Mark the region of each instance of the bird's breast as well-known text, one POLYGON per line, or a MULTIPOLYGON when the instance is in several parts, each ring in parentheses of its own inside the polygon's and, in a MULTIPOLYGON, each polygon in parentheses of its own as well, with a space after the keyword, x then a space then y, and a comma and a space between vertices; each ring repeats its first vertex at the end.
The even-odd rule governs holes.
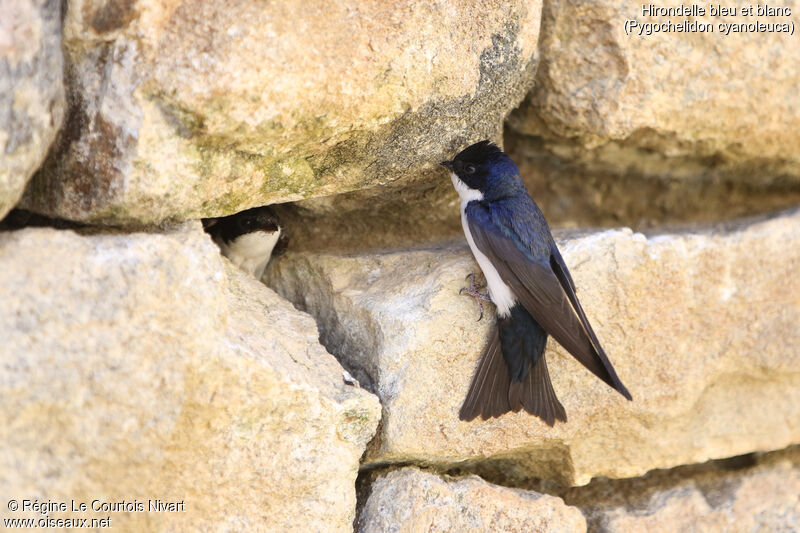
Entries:
POLYGON ((221 242, 221 248, 225 256, 237 266, 250 273, 258 280, 263 273, 281 233, 281 228, 276 231, 257 231, 242 235, 228 243, 221 242))

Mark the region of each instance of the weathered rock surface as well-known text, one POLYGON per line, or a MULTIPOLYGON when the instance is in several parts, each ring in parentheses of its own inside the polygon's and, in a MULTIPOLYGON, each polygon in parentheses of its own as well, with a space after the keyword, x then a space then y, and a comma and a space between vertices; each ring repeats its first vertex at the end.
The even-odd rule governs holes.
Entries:
MULTIPOLYGON (((377 424, 380 410, 376 397, 343 381, 342 368, 320 344, 313 320, 225 261, 197 223, 160 234, 79 235, 67 230, 37 229, 0 233, 0 284, 2 339, 0 350, 0 441, 0 494, 6 497, 61 501, 144 502, 145 512, 50 515, 83 518, 111 516, 111 526, 128 530, 291 530, 302 520, 303 530, 350 531, 354 517, 356 476, 360 457, 377 424), (150 499, 185 503, 185 512, 151 513, 145 511, 150 499)), ((9 517, 42 516, 35 513, 15 513, 9 517)))
MULTIPOLYGON (((741 8, 752 3, 743 1, 728 2, 725 7, 739 9, 738 16, 711 17, 706 4, 706 16, 688 19, 714 24, 714 32, 658 33, 643 37, 626 35, 623 24, 631 18, 643 23, 681 23, 685 17, 642 16, 642 4, 611 0, 587 3, 570 0, 553 0, 543 10, 539 66, 536 87, 518 113, 510 117, 510 124, 519 131, 542 138, 544 149, 568 160, 581 160, 591 169, 622 173, 704 179, 724 174, 748 181, 769 182, 784 175, 796 183, 800 177, 800 96, 796 90, 800 59, 800 41, 787 33, 752 32, 723 34, 719 23, 800 23, 800 4, 791 0, 780 5, 791 10, 789 17, 742 16, 741 8)), ((678 6, 678 2, 666 2, 658 6, 678 6)))
POLYGON ((0 103, 0 220, 14 206, 22 195, 27 182, 43 161, 63 119, 65 101, 62 77, 63 57, 61 48, 60 0, 1 0, 0 5, 0 103))
POLYGON ((784 447, 800 440, 800 282, 794 273, 800 261, 800 212, 732 227, 646 237, 627 230, 604 231, 561 241, 561 250, 577 284, 584 308, 634 401, 629 403, 583 368, 551 340, 547 358, 555 389, 568 412, 569 422, 551 428, 523 412, 488 421, 460 422, 457 415, 478 357, 488 335, 490 320, 479 322, 473 302, 457 293, 468 273, 478 269, 465 245, 392 252, 345 255, 292 253, 270 266, 267 282, 318 319, 323 343, 364 383, 369 383, 382 400, 383 418, 378 437, 368 451, 367 463, 417 461, 446 467, 461 462, 474 471, 511 478, 537 476, 569 484, 586 484, 593 476, 630 477, 654 469, 784 447))
POLYGON ((800 450, 796 448, 779 452, 747 469, 728 470, 704 466, 675 469, 681 472, 656 472, 644 478, 609 482, 596 482, 583 489, 574 489, 570 492, 581 492, 581 496, 567 495, 571 505, 579 505, 586 516, 591 530, 612 533, 655 533, 681 531, 704 532, 789 532, 796 531, 800 520, 800 450), (688 470, 699 470, 684 478, 679 476, 688 470))
POLYGON ((413 468, 405 468, 390 473, 376 480, 371 487, 371 492, 359 518, 360 533, 443 532, 459 531, 478 532, 490 531, 503 532, 557 532, 572 533, 586 531, 586 522, 579 509, 566 506, 560 498, 529 491, 492 485, 475 476, 461 479, 448 479, 413 468))
POLYGON ((430 0, 403 5, 366 1, 339 5, 317 1, 268 3, 226 2, 74 0, 68 3, 64 29, 66 54, 71 74, 69 117, 56 154, 28 191, 24 205, 42 213, 78 220, 106 223, 146 222, 225 215, 254 206, 425 178, 445 154, 469 140, 499 137, 505 115, 519 103, 533 83, 541 8, 541 1, 443 3, 430 0))
POLYGON ((712 223, 750 216, 765 215, 800 205, 800 183, 784 179, 771 179, 762 173, 751 174, 752 180, 743 180, 736 176, 686 179, 679 173, 661 173, 652 179, 643 179, 641 173, 605 168, 590 169, 580 157, 563 159, 545 149, 546 142, 541 139, 519 135, 508 129, 505 136, 505 149, 518 165, 522 176, 531 194, 546 215, 552 226, 566 228, 591 227, 631 227, 637 230, 662 228, 666 225, 712 223))

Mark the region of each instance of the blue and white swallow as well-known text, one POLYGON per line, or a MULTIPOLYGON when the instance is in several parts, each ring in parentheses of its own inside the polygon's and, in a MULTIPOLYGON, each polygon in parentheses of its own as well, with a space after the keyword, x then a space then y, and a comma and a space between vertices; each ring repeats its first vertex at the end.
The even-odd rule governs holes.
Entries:
POLYGON ((522 409, 538 417, 552 427, 557 419, 566 422, 568 416, 553 389, 546 363, 544 350, 548 333, 590 371, 630 401, 632 396, 617 375, 589 322, 576 295, 575 285, 542 213, 527 191, 515 163, 498 146, 483 140, 463 150, 453 160, 440 163, 450 170, 452 182, 460 197, 462 226, 470 248, 487 281, 489 295, 496 307, 497 323, 484 350, 459 415, 460 419, 468 421, 480 416, 486 419, 522 409))

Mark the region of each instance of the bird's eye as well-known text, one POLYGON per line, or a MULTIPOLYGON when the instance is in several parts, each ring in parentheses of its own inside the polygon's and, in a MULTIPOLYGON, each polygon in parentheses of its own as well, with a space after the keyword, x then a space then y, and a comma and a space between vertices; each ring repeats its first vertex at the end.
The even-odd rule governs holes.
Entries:
POLYGON ((472 174, 475 173, 476 169, 474 165, 470 164, 469 164, 464 167, 464 171, 468 174, 472 174))

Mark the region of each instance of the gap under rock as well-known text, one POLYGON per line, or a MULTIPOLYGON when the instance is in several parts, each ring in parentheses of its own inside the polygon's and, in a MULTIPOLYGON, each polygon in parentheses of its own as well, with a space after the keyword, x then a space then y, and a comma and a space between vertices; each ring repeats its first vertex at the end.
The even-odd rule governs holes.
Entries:
POLYGON ((50 228, 60 230, 71 230, 78 234, 86 236, 97 235, 126 234, 139 232, 150 233, 158 233, 166 231, 189 221, 165 221, 157 225, 142 225, 120 226, 91 224, 43 215, 22 208, 14 208, 0 222, 0 232, 21 230, 27 228, 50 228))
POLYGON ((595 226, 627 226, 639 231, 676 224, 704 224, 770 213, 800 204, 800 182, 789 175, 770 175, 755 162, 729 170, 719 170, 717 158, 680 159, 668 157, 653 151, 633 146, 624 146, 608 156, 613 161, 580 161, 556 154, 543 139, 506 132, 506 150, 517 163, 531 193, 542 208, 553 226, 568 227, 595 226))
POLYGON ((49 227, 55 229, 66 229, 79 230, 87 227, 86 225, 68 220, 50 217, 31 212, 23 209, 12 209, 0 222, 0 231, 13 231, 23 229, 29 227, 49 227))
MULTIPOLYGON (((711 173, 688 178, 657 172, 647 176, 634 171, 619 173, 586 166, 557 156, 545 148, 541 139, 523 136, 507 129, 504 148, 517 163, 529 191, 553 229, 631 227, 634 231, 645 232, 656 228, 662 230, 694 224, 708 224, 767 214, 800 205, 800 182, 786 178, 759 179, 757 183, 740 178, 711 173)), ((356 251, 411 248, 447 239, 462 238, 458 195, 453 190, 448 174, 442 170, 436 177, 403 187, 389 186, 367 189, 279 206, 279 213, 290 229, 294 250, 304 251, 348 253, 356 251)), ((714 166, 712 162, 706 162, 709 169, 714 166)))

